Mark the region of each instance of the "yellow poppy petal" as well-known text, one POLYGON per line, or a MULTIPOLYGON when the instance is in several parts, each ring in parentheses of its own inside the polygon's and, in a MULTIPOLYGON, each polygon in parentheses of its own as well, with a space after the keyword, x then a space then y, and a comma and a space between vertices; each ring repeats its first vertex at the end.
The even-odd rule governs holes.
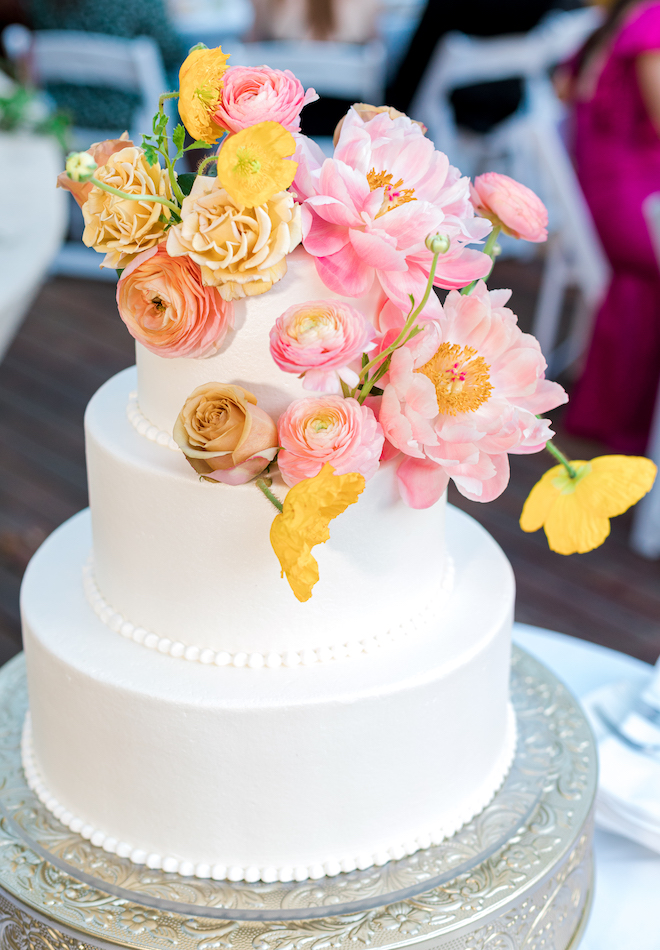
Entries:
POLYGON ((292 184, 298 163, 285 158, 295 153, 296 143, 292 135, 277 122, 266 121, 245 129, 227 139, 220 150, 217 162, 217 175, 224 189, 241 206, 249 208, 263 204, 279 192, 285 191, 292 184))
POLYGON ((563 465, 557 465, 547 471, 532 489, 524 504, 519 523, 522 530, 526 532, 533 532, 539 530, 543 525, 559 495, 558 489, 553 485, 553 479, 563 471, 563 465))
POLYGON ((365 485, 364 477, 357 473, 334 475, 332 466, 326 464, 318 475, 300 482, 289 491, 283 504, 283 512, 274 519, 270 534, 271 543, 290 586, 299 601, 306 602, 312 595, 312 589, 319 578, 318 564, 311 553, 312 546, 329 540, 329 522, 343 512, 351 504, 356 502, 365 485))
POLYGON ((582 504, 601 515, 609 518, 620 515, 637 502, 651 489, 657 472, 655 464, 647 458, 617 455, 609 455, 596 458, 591 461, 592 472, 575 488, 582 504))
POLYGON ((227 69, 228 54, 223 53, 221 47, 213 49, 195 49, 188 56, 180 68, 178 109, 182 122, 189 133, 195 140, 203 140, 213 145, 225 131, 212 118, 217 109, 220 100, 224 74, 227 69))
POLYGON ((601 545, 610 533, 610 524, 609 519, 582 505, 577 492, 565 493, 558 492, 555 501, 543 525, 551 550, 564 555, 587 552, 601 545))

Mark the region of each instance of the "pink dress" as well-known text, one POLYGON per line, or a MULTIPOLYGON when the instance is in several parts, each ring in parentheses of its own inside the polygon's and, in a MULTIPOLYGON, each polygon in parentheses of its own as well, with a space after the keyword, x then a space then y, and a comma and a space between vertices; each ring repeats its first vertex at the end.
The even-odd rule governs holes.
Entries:
POLYGON ((598 313, 584 371, 575 389, 567 414, 567 428, 573 433, 602 441, 613 451, 624 454, 644 454, 660 379, 660 273, 642 210, 642 202, 651 193, 660 191, 660 139, 648 116, 636 81, 635 58, 644 51, 660 50, 660 2, 653 0, 634 7, 614 40, 590 101, 576 103, 575 156, 579 178, 613 271, 612 280, 605 300, 598 313))

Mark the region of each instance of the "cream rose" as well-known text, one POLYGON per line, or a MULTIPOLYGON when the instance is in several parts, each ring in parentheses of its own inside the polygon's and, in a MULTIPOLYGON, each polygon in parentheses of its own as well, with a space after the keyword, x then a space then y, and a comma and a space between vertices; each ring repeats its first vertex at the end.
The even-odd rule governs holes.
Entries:
POLYGON ((204 284, 216 286, 225 300, 262 294, 283 277, 287 270, 286 257, 301 241, 301 208, 287 191, 279 192, 266 202, 253 208, 241 208, 223 188, 217 178, 198 176, 189 195, 183 202, 181 213, 182 222, 169 230, 166 249, 172 258, 186 254, 201 267, 204 284))
POLYGON ((268 414, 256 406, 257 398, 240 386, 210 382, 197 388, 187 399, 174 427, 173 436, 190 464, 199 474, 211 479, 233 485, 243 484, 263 471, 276 456, 278 444, 277 427, 268 414))
MULTIPOLYGON (((161 203, 123 199, 94 186, 83 206, 85 228, 82 239, 86 245, 106 254, 101 266, 123 269, 139 253, 153 247, 163 239, 165 226, 172 211, 161 203)), ((149 165, 141 148, 133 146, 121 149, 110 156, 105 164, 98 168, 95 177, 104 183, 130 194, 150 194, 172 199, 171 185, 167 171, 158 164, 149 165)))

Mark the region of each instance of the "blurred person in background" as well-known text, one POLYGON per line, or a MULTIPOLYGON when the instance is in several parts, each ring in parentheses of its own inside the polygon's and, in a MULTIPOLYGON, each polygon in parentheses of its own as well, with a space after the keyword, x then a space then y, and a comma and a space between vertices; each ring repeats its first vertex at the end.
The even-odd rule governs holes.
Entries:
MULTIPOLYGON (((158 44, 168 76, 176 89, 175 75, 186 53, 169 21, 164 0, 115 0, 110 4, 97 0, 21 0, 25 16, 24 22, 33 30, 72 30, 114 35, 129 38, 145 35, 152 37, 158 44)), ((131 127, 133 113, 140 101, 136 93, 102 87, 58 83, 49 85, 47 89, 59 108, 69 113, 74 125, 101 130, 131 127)))
MULTIPOLYGON (((376 38, 379 0, 252 0, 255 11, 255 21, 251 38, 256 41, 324 41, 363 44, 376 38)), ((348 100, 325 96, 305 108, 302 118, 302 131, 309 136, 331 136, 336 125, 353 103, 348 100)))
POLYGON ((645 197, 660 190, 660 0, 615 0, 607 5, 606 19, 573 60, 557 74, 559 95, 573 104, 574 150, 577 172, 613 272, 607 296, 598 313, 584 371, 575 388, 566 417, 567 428, 575 434, 599 440, 612 450, 626 454, 643 454, 646 449, 660 377, 660 273, 642 208, 645 197))
MULTIPOLYGON (((552 10, 568 10, 584 6, 582 0, 498 0, 497 4, 489 0, 464 0, 460 3, 445 3, 438 0, 427 0, 427 4, 406 54, 387 92, 387 104, 407 113, 416 91, 438 43, 446 33, 456 31, 480 38, 525 33, 537 26, 544 16, 552 10)), ((515 78, 466 86, 453 91, 451 101, 458 125, 485 134, 517 110, 522 101, 523 85, 521 80, 515 78)))

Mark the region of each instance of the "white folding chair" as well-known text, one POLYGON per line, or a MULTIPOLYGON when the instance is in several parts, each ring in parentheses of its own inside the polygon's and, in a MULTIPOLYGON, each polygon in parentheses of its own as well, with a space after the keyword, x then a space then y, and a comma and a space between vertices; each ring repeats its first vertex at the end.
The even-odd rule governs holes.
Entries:
MULTIPOLYGON (((12 25, 3 32, 3 41, 9 57, 23 58, 27 52, 33 80, 40 86, 59 82, 107 87, 135 93, 140 96, 140 104, 135 113, 129 135, 138 144, 141 140, 141 133, 151 130, 151 120, 158 107, 159 95, 168 88, 159 48, 153 38, 144 36, 133 39, 78 31, 51 30, 30 32, 18 25, 12 25)), ((114 272, 99 267, 100 255, 78 242, 66 242, 54 263, 53 273, 115 280, 114 272)), ((84 150, 94 141, 117 137, 125 130, 116 128, 102 129, 74 127, 71 133, 73 149, 84 150)))
MULTIPOLYGON (((630 544, 633 550, 640 555, 650 559, 660 559, 660 479, 658 479, 652 489, 639 503, 634 510, 630 544)), ((660 193, 654 193, 646 199, 643 208, 657 259, 660 267, 660 193)), ((660 388, 657 397, 647 453, 660 469, 660 388)))
POLYGON ((610 270, 558 128, 564 115, 548 78, 551 66, 571 55, 598 22, 599 12, 589 9, 554 15, 528 34, 484 39, 452 33, 439 42, 409 112, 427 125, 436 147, 447 153, 462 170, 474 174, 493 169, 510 175, 539 193, 550 209, 550 239, 533 328, 549 364, 549 372, 556 376, 584 351, 590 334, 592 316, 605 291, 610 270), (450 102, 451 91, 470 84, 521 77, 525 86, 522 107, 488 134, 464 136, 456 126, 450 102), (560 321, 566 289, 572 285, 578 286, 580 297, 567 338, 559 345, 560 321))

